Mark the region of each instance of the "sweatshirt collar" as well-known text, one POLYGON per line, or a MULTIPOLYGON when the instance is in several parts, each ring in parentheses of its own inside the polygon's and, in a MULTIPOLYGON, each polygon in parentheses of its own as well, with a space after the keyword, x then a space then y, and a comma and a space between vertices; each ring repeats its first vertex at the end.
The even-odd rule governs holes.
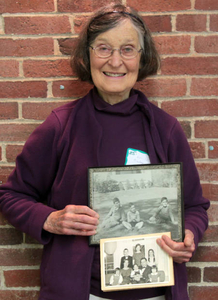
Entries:
POLYGON ((135 90, 131 90, 129 98, 123 101, 116 104, 112 105, 104 101, 99 95, 96 88, 94 88, 93 91, 93 101, 95 109, 96 109, 99 111, 108 113, 112 114, 125 115, 129 115, 136 111, 138 109, 136 105, 138 97, 138 95, 133 91, 135 90))

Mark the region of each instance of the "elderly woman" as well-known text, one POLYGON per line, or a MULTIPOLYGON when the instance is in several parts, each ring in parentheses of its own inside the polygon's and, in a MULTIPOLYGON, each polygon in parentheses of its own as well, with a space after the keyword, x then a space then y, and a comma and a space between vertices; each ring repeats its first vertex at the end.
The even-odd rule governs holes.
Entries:
POLYGON ((188 300, 185 264, 191 257, 207 226, 208 221, 206 210, 209 206, 208 200, 203 198, 198 175, 191 152, 184 134, 177 120, 150 103, 142 92, 133 89, 135 82, 157 72, 159 65, 159 59, 149 32, 141 17, 133 9, 120 5, 111 5, 101 9, 91 18, 81 34, 72 62, 74 69, 81 80, 92 82, 95 86, 85 97, 54 110, 44 123, 35 130, 26 143, 21 154, 17 158, 16 167, 6 183, 1 187, 0 198, 1 211, 13 225, 35 238, 44 245, 41 268, 41 281, 40 300, 53 300, 124 299, 161 299, 188 300), (171 162, 183 162, 184 170, 185 233, 184 242, 178 243, 165 236, 157 241, 160 246, 173 257, 175 264, 175 286, 166 288, 153 288, 104 293, 100 288, 100 270, 99 247, 89 246, 88 236, 95 234, 98 223, 98 214, 88 207, 87 186, 87 167, 123 165, 125 161, 128 147, 145 152, 141 164, 151 161, 152 164, 171 162))

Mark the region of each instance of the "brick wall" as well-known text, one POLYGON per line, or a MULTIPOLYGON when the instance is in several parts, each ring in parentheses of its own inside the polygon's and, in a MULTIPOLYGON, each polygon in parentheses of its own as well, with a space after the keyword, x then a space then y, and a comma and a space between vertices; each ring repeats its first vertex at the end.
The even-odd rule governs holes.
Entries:
MULTIPOLYGON (((122 3, 132 6, 139 10, 152 31, 158 49, 162 57, 162 69, 158 75, 145 81, 137 83, 136 87, 142 91, 161 108, 178 118, 182 125, 189 141, 200 175, 204 193, 211 201, 211 207, 209 211, 210 225, 192 262, 188 264, 190 300, 217 299, 218 287, 218 99, 218 0, 155 0, 151 1, 139 0, 123 0, 122 3)), ((90 88, 89 84, 80 83, 69 68, 69 55, 84 21, 95 8, 111 1, 93 0, 0 0, 0 70, 0 182, 5 182, 14 165, 15 156, 20 152, 25 141, 36 126, 42 122, 52 109, 85 94, 90 88)), ((0 215, 0 300, 28 299, 36 300, 39 288, 39 269, 41 246, 29 237, 16 230, 0 215)))

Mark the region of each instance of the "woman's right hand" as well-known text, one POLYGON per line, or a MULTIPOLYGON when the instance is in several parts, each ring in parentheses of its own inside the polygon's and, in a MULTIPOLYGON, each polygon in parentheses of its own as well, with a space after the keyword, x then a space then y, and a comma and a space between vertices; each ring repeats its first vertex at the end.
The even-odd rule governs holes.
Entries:
POLYGON ((96 234, 96 229, 99 222, 99 215, 93 210, 87 206, 73 205, 68 205, 62 210, 56 211, 51 213, 47 218, 43 226, 43 229, 51 233, 63 235, 75 235, 90 236, 96 234))

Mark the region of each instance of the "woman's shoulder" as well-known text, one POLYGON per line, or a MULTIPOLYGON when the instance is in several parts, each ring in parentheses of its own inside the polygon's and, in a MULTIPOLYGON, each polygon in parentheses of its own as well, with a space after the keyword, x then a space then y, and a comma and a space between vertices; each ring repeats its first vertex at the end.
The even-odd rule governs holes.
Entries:
POLYGON ((164 128, 168 128, 172 127, 178 122, 176 118, 163 110, 162 108, 158 107, 158 105, 153 103, 145 96, 143 92, 136 90, 133 91, 136 93, 137 93, 140 100, 139 100, 141 105, 143 105, 148 117, 149 118, 151 123, 155 124, 157 127, 164 128))
POLYGON ((175 126, 175 125, 178 121, 175 117, 166 112, 161 108, 160 108, 156 105, 150 102, 150 109, 152 110, 152 114, 156 125, 158 128, 158 126, 163 127, 161 126, 167 127, 171 127, 175 126))
POLYGON ((80 113, 80 118, 82 113, 85 116, 87 113, 87 108, 86 106, 90 99, 89 98, 89 94, 88 94, 84 96, 84 97, 73 100, 63 105, 52 110, 51 117, 56 118, 60 124, 61 127, 65 127, 69 120, 72 125, 72 123, 77 113, 80 113))
POLYGON ((52 110, 52 113, 61 120, 61 119, 65 119, 68 115, 72 114, 72 112, 76 110, 77 106, 83 101, 83 98, 78 98, 80 99, 73 100, 63 105, 52 110))

